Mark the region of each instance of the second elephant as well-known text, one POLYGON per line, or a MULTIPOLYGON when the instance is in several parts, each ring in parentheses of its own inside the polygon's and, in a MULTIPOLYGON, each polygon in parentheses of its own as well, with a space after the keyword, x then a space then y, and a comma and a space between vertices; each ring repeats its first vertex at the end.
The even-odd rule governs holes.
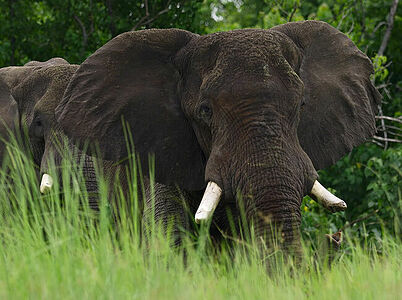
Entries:
MULTIPOLYGON (((38 176, 43 163, 42 159, 46 150, 46 146, 51 142, 53 131, 53 126, 55 125, 54 110, 61 100, 68 83, 74 72, 78 69, 78 65, 73 65, 61 58, 54 58, 44 62, 32 61, 22 66, 17 66, 5 67, 0 69, 0 97, 1 107, 0 116, 3 121, 0 131, 1 136, 7 141, 9 130, 15 134, 21 134, 23 137, 23 131, 26 129, 28 133, 27 148, 31 151, 34 162, 38 167, 38 176)), ((0 147, 1 159, 5 151, 4 143, 0 147)))

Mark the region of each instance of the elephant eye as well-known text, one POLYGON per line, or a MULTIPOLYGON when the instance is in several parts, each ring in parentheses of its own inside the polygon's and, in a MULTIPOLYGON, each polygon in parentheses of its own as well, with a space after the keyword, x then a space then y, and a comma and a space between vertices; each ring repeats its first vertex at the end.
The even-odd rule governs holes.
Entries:
POLYGON ((42 121, 38 118, 36 118, 33 123, 34 127, 34 135, 39 138, 43 136, 43 125, 42 121))
POLYGON ((212 111, 211 107, 207 104, 203 103, 205 104, 201 104, 199 110, 199 114, 202 120, 208 124, 209 124, 212 116, 212 111))

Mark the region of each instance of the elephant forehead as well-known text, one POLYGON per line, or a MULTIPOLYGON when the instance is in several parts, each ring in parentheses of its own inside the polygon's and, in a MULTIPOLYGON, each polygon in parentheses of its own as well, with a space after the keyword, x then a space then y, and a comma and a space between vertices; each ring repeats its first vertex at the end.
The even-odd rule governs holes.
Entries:
POLYGON ((199 64, 204 64, 206 57, 215 56, 215 63, 220 64, 227 65, 227 67, 251 67, 258 68, 262 72, 263 65, 271 64, 274 65, 279 62, 282 53, 282 49, 280 41, 281 37, 279 37, 277 33, 265 30, 244 29, 246 30, 237 30, 226 32, 221 32, 203 36, 200 36, 197 42, 197 46, 192 49, 196 52, 194 56, 199 64))
POLYGON ((276 43, 276 33, 265 30, 255 29, 239 29, 241 30, 236 30, 221 32, 200 36, 199 37, 199 42, 197 43, 199 47, 204 47, 209 45, 213 45, 219 43, 223 47, 222 50, 228 50, 228 53, 232 52, 232 50, 243 48, 253 49, 258 48, 262 46, 269 46, 273 43, 276 43))
POLYGON ((203 76, 199 89, 201 97, 208 99, 225 98, 234 100, 248 98, 287 98, 292 94, 291 98, 300 97, 303 89, 303 84, 298 75, 284 62, 283 67, 280 72, 269 63, 263 62, 254 68, 247 64, 232 68, 228 65, 223 64, 223 66, 218 64, 208 73, 203 76))
POLYGON ((72 76, 77 69, 79 65, 61 65, 57 66, 53 66, 49 68, 42 70, 38 76, 37 80, 43 80, 43 78, 49 78, 45 91, 40 96, 35 106, 35 110, 38 110, 44 113, 54 114, 54 110, 61 100, 65 90, 72 76))
POLYGON ((238 30, 213 34, 199 37, 199 41, 194 43, 191 48, 192 56, 191 69, 198 74, 201 79, 201 91, 205 91, 205 93, 215 93, 217 89, 243 90, 248 87, 254 90, 257 89, 271 88, 279 82, 286 82, 293 81, 299 83, 299 79, 297 75, 293 70, 292 65, 298 65, 298 55, 297 51, 293 49, 295 45, 290 45, 283 42, 283 37, 276 33, 265 30, 238 30))

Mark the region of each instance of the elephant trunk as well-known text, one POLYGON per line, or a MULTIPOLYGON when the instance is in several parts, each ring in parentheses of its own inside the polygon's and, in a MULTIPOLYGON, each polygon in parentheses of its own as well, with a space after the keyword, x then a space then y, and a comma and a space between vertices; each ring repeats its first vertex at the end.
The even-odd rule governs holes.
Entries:
POLYGON ((301 247, 300 230, 301 218, 300 203, 281 195, 273 196, 272 194, 273 186, 255 195, 253 199, 249 199, 246 203, 246 217, 253 225, 255 237, 261 251, 265 251, 265 249, 280 249, 288 253, 296 256, 300 256, 301 247))
POLYGON ((94 210, 99 210, 99 194, 98 183, 94 163, 94 159, 93 157, 78 151, 78 155, 76 158, 78 162, 80 158, 83 162, 83 166, 82 171, 83 178, 85 181, 86 190, 88 195, 88 203, 90 208, 94 210))
POLYGON ((290 138, 286 139, 277 136, 263 137, 256 135, 252 135, 253 131, 249 129, 246 143, 238 147, 244 150, 236 151, 236 145, 232 144, 212 151, 207 164, 206 177, 211 181, 216 182, 223 191, 222 202, 229 201, 239 194, 243 196, 238 200, 239 206, 244 208, 245 215, 250 227, 252 223, 259 246, 264 249, 277 245, 286 252, 300 253, 301 247, 300 233, 301 215, 300 206, 303 196, 309 193, 317 177, 316 173, 308 157, 299 146, 294 144, 290 138), (228 155, 226 149, 232 149, 232 153, 239 153, 234 155, 228 155))
POLYGON ((289 170, 269 170, 255 170, 253 174, 247 174, 250 179, 245 187, 243 184, 242 194, 247 195, 243 200, 246 218, 253 225, 256 241, 262 251, 266 249, 280 249, 288 253, 300 256, 301 247, 300 232, 301 216, 300 205, 303 195, 300 189, 297 188, 298 184, 295 179, 291 180, 292 174, 288 174, 289 170), (266 182, 261 184, 261 179, 266 182))
POLYGON ((301 216, 300 205, 304 195, 310 194, 322 205, 332 211, 344 210, 347 206, 345 202, 331 194, 316 180, 318 176, 309 158, 300 146, 295 133, 290 132, 285 136, 262 134, 257 125, 246 131, 248 135, 243 138, 219 138, 224 142, 212 149, 207 163, 206 174, 209 183, 195 217, 197 223, 204 221, 211 217, 222 195, 222 202, 230 201, 240 192, 247 220, 253 223, 253 228, 261 247, 268 248, 274 244, 287 252, 292 252, 299 256, 301 248, 300 232, 301 216), (239 140, 243 144, 238 144, 239 140))
MULTIPOLYGON (((81 151, 73 145, 69 145, 71 153, 73 154, 72 159, 76 162, 77 166, 82 165, 82 176, 85 182, 86 191, 88 195, 88 204, 91 209, 95 210, 99 210, 99 203, 98 186, 93 157, 86 154, 81 151)), ((45 149, 41 164, 41 170, 42 176, 40 186, 40 191, 43 195, 49 192, 53 189, 53 178, 48 174, 49 170, 49 161, 50 157, 54 157, 54 161, 56 166, 57 167, 61 166, 62 158, 62 154, 58 152, 53 144, 49 144, 45 149)), ((62 173, 58 172, 57 177, 61 179, 61 174, 62 173)), ((59 180, 60 184, 62 185, 61 180, 59 180)))

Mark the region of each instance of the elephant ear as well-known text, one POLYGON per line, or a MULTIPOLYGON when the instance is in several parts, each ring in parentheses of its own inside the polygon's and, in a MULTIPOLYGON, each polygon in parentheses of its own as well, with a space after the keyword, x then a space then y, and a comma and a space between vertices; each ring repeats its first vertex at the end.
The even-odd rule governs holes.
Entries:
POLYGON ((301 54, 300 68, 298 73, 304 83, 304 105, 301 110, 298 132, 299 142, 312 161, 316 169, 321 169, 333 164, 340 158, 375 133, 375 115, 381 102, 381 96, 370 81, 370 76, 373 72, 373 66, 368 57, 360 51, 346 35, 326 23, 318 21, 302 21, 277 26, 270 29, 283 33, 289 37, 299 49, 301 54))
POLYGON ((123 33, 107 43, 82 63, 69 84, 61 104, 56 109, 56 119, 68 137, 80 142, 87 141, 98 143, 101 153, 106 160, 121 161, 128 155, 122 120, 129 125, 134 144, 135 150, 139 155, 143 170, 148 169, 148 154, 155 154, 155 181, 165 184, 177 184, 189 190, 198 190, 204 188, 204 158, 190 124, 183 113, 177 91, 180 76, 173 63, 174 57, 195 35, 187 31, 172 29, 161 30, 148 30, 123 33))
POLYGON ((13 97, 12 98, 11 92, 8 86, 0 76, 0 162, 3 157, 5 150, 3 144, 4 140, 8 140, 9 132, 16 132, 18 124, 18 117, 19 117, 17 104, 13 97))
POLYGON ((61 58, 53 58, 45 62, 32 61, 22 66, 5 67, 0 69, 0 76, 8 86, 11 93, 18 106, 18 110, 21 118, 20 122, 22 126, 29 126, 32 121, 35 106, 39 101, 43 100, 47 101, 48 110, 53 112, 55 106, 54 103, 58 102, 62 98, 64 91, 71 76, 78 67, 75 65, 71 65, 65 60, 61 58))

